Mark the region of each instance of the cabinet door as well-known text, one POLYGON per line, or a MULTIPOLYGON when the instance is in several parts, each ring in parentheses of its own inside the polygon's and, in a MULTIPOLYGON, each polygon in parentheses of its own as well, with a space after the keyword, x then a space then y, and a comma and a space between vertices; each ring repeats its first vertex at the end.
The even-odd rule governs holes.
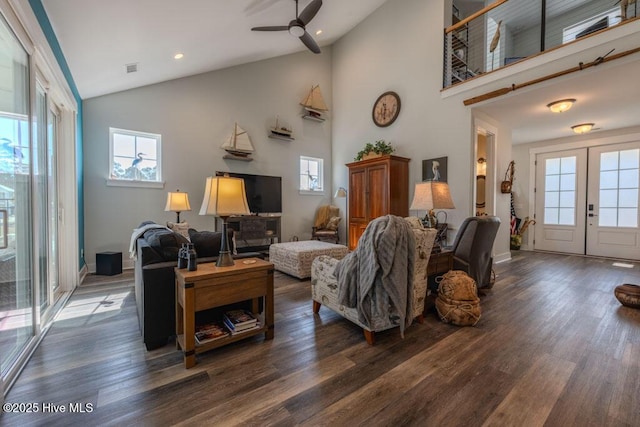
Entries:
POLYGON ((348 246, 350 250, 354 250, 357 246, 359 238, 361 237, 365 230, 368 224, 366 223, 355 223, 353 222, 349 224, 349 239, 348 246))
POLYGON ((366 219, 369 221, 389 213, 389 202, 388 175, 389 173, 387 164, 382 164, 367 168, 367 192, 365 197, 367 206, 366 219))
POLYGON ((360 169, 354 169, 350 171, 349 213, 350 221, 367 221, 366 200, 367 195, 366 178, 366 171, 365 167, 360 169))

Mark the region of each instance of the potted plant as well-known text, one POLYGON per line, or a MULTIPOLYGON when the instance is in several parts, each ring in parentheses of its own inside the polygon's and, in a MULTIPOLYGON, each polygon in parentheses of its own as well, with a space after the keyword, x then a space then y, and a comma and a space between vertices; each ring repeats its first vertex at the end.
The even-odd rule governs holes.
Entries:
POLYGON ((356 161, 364 160, 369 158, 378 157, 392 153, 396 150, 390 144, 383 140, 379 140, 374 143, 376 144, 367 143, 363 149, 359 151, 354 159, 356 161))

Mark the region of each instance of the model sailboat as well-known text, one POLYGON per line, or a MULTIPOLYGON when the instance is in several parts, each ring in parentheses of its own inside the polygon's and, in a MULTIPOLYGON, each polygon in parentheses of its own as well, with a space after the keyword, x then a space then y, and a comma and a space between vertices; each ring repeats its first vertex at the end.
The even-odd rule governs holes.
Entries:
POLYGON ((254 160, 249 156, 254 152, 254 148, 248 135, 237 123, 235 123, 234 130, 228 141, 226 141, 221 147, 228 153, 223 156, 224 159, 229 159, 249 161, 254 160))
POLYGON ((278 138, 279 137, 287 139, 294 139, 292 136, 293 131, 292 129, 280 124, 278 116, 276 116, 276 121, 275 126, 274 126, 270 128, 271 132, 271 135, 278 138))
POLYGON ((328 111, 328 109, 325 103, 320 90, 319 85, 314 85, 311 89, 308 95, 302 100, 300 104, 306 109, 307 114, 302 117, 314 119, 320 121, 324 121, 324 118, 322 117, 322 113, 328 111))

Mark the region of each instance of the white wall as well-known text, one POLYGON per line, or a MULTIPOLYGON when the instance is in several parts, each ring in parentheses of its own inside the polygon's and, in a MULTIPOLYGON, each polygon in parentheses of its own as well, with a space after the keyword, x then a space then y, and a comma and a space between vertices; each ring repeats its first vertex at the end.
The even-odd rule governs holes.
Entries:
POLYGON ((164 212, 167 191, 179 189, 189 193, 192 211, 181 213, 181 218, 198 230, 214 230, 214 218, 198 215, 204 192, 205 179, 219 171, 282 176, 283 199, 282 236, 286 242, 294 235, 309 240, 316 207, 329 202, 334 190, 331 185, 331 117, 337 113, 330 111, 328 121, 321 123, 301 119, 300 101, 308 92, 313 84, 320 84, 327 105, 332 111, 331 68, 331 47, 324 47, 321 55, 304 52, 94 98, 84 101, 85 233, 86 250, 85 257, 91 271, 95 271, 95 253, 103 251, 123 251, 125 267, 132 265, 127 254, 132 230, 145 220, 160 222, 175 221, 175 212, 164 212), (164 189, 108 187, 105 180, 108 175, 108 127, 162 134, 164 189), (299 155, 325 158, 325 195, 302 195, 298 193, 299 155), (232 131, 234 120, 248 132, 255 148, 254 161, 244 162, 222 159, 224 151, 219 147, 232 131), (274 125, 276 115, 293 127, 295 141, 283 141, 268 138, 268 127, 274 125))
MULTIPOLYGON (((474 127, 471 109, 462 105, 463 96, 452 96, 444 99, 441 95, 443 44, 443 23, 451 11, 441 2, 414 0, 390 0, 333 46, 333 96, 334 116, 332 133, 333 145, 333 173, 334 187, 343 186, 348 189, 348 170, 344 165, 352 161, 357 152, 367 143, 380 139, 390 140, 397 149, 395 154, 410 158, 410 201, 413 195, 414 184, 421 181, 423 159, 448 156, 448 181, 456 209, 449 211, 448 221, 454 229, 448 238, 451 244, 457 228, 464 218, 475 214, 475 202, 473 198, 473 186, 475 179, 474 127), (372 106, 377 97, 387 90, 394 90, 401 96, 402 107, 397 122, 386 128, 379 128, 373 124, 371 117, 372 106)), ((508 225, 509 221, 507 202, 505 215, 505 200, 500 196, 497 209, 503 223, 493 251, 502 258, 509 257, 508 225)), ((497 163, 506 167, 510 159, 511 132, 503 128, 498 135, 499 156, 497 163)))

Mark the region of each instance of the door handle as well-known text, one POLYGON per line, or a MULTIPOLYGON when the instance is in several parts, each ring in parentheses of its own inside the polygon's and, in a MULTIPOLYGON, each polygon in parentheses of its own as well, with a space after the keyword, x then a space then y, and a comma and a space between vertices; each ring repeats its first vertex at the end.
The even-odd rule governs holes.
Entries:
POLYGON ((588 216, 591 217, 595 217, 599 215, 593 213, 589 213, 588 216))

